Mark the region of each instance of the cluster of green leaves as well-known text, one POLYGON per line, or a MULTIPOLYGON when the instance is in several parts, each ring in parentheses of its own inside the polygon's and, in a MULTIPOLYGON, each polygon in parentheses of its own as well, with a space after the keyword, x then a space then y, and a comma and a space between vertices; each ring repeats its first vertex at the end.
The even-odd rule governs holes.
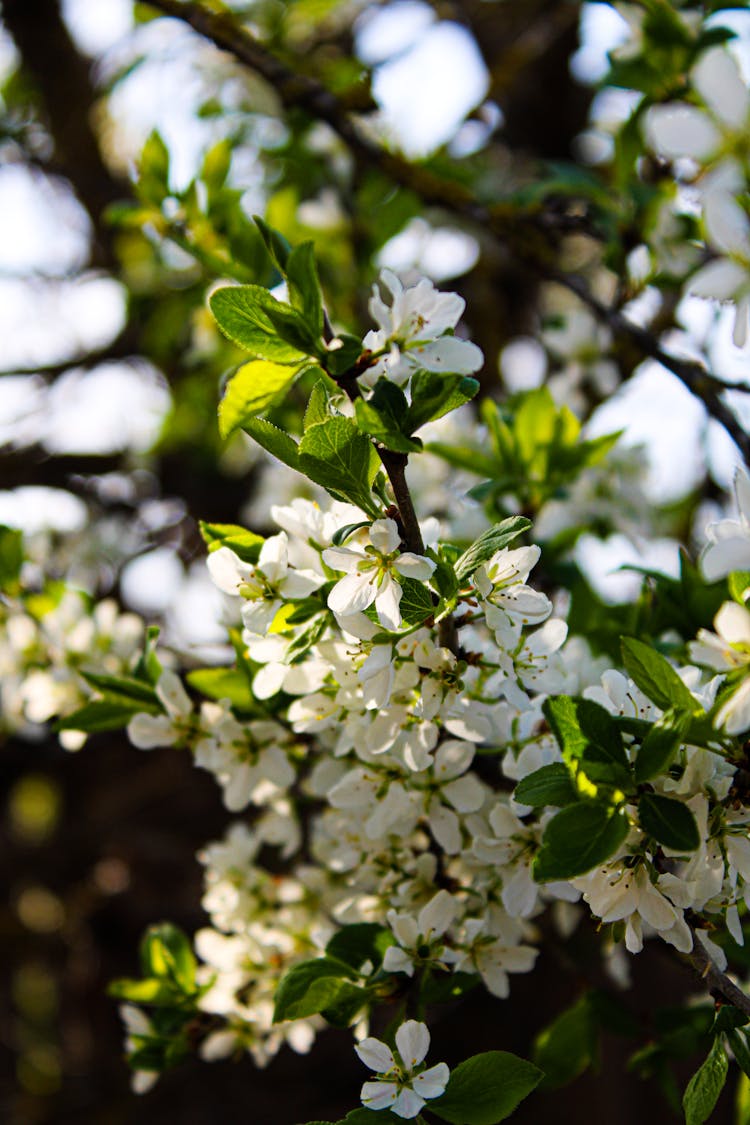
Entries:
POLYGON ((428 449, 455 467, 488 478, 470 490, 470 496, 487 504, 488 510, 497 514, 506 514, 507 497, 510 493, 524 512, 535 513, 550 499, 562 496, 585 469, 599 464, 618 440, 619 432, 592 439, 582 439, 580 422, 567 406, 558 407, 546 386, 510 397, 503 405, 490 400, 482 401, 480 413, 487 430, 487 445, 481 449, 437 442, 428 444, 428 449))
POLYGON ((575 877, 589 871, 618 852, 631 826, 624 806, 636 804, 640 826, 654 844, 682 854, 695 850, 701 842, 694 816, 683 802, 654 792, 651 781, 671 768, 683 743, 715 747, 717 736, 705 711, 661 653, 633 637, 622 641, 622 657, 626 670, 639 689, 664 713, 654 722, 642 717, 614 716, 594 701, 561 695, 544 701, 544 713, 563 755, 564 762, 547 765, 527 776, 516 786, 515 800, 533 807, 553 806, 560 809, 547 824, 534 865, 534 877, 541 882, 575 877), (623 736, 630 736, 636 749, 631 761, 623 736))
POLYGON ((159 632, 158 626, 147 627, 143 648, 128 675, 117 675, 102 673, 93 669, 79 668, 79 674, 92 691, 92 698, 79 708, 58 720, 53 728, 57 731, 70 730, 96 733, 124 728, 135 713, 161 714, 164 710, 154 690, 163 669, 156 651, 159 632))
POLYGON ((178 928, 169 922, 149 927, 140 945, 141 979, 121 979, 110 983, 109 994, 119 1000, 145 1006, 149 1009, 149 1031, 132 1036, 134 1043, 127 1060, 134 1070, 161 1072, 177 1065, 187 1057, 191 1050, 191 1025, 196 1015, 196 1004, 203 990, 196 982, 196 962, 189 938, 178 928))

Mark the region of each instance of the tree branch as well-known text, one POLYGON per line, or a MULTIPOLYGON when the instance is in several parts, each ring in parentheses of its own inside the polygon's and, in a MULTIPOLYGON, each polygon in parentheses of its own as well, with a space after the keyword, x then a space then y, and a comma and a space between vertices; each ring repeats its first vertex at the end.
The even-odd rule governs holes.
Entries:
POLYGON ((725 385, 698 363, 679 359, 664 350, 653 334, 629 321, 624 315, 599 301, 581 278, 557 271, 548 258, 556 232, 541 214, 519 215, 517 207, 502 203, 487 207, 460 184, 448 181, 384 148, 357 125, 337 97, 311 77, 295 74, 228 14, 212 12, 193 0, 147 0, 150 5, 165 14, 184 21, 209 40, 266 79, 273 86, 285 106, 301 108, 314 117, 329 124, 358 160, 387 174, 399 185, 415 192, 427 204, 436 205, 480 227, 494 237, 522 265, 541 278, 558 282, 574 293, 616 335, 630 339, 644 357, 653 358, 674 374, 705 406, 710 416, 720 423, 736 443, 746 461, 750 464, 750 439, 736 415, 719 396, 725 385))
POLYGON ((722 972, 717 967, 711 958, 702 942, 696 929, 690 925, 694 943, 692 952, 688 956, 689 960, 706 984, 712 996, 716 999, 732 1005, 750 1017, 750 998, 722 972))

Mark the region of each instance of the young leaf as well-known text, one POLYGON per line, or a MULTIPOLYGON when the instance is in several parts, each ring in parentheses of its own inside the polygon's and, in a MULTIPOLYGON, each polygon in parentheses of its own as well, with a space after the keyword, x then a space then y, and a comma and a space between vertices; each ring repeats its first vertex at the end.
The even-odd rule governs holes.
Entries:
POLYGON ((371 492, 371 486, 378 469, 378 458, 368 438, 359 432, 354 422, 347 418, 341 416, 330 418, 320 424, 312 426, 306 431, 299 445, 299 468, 311 479, 325 488, 335 498, 354 503, 375 519, 380 515, 371 492))
POLYGON ((321 378, 314 384, 305 412, 303 420, 303 430, 306 430, 312 426, 324 422, 331 416, 328 406, 328 393, 324 383, 321 378))
POLYGON ((292 344, 287 340, 290 335, 297 340, 305 335, 305 324, 301 317, 289 306, 278 301, 263 287, 255 285, 227 286, 216 289, 209 298, 210 309, 221 331, 236 344, 257 357, 283 364, 299 365, 310 354, 306 348, 300 349, 297 343, 292 344))
POLYGON ((642 783, 666 771, 680 746, 690 724, 690 716, 670 708, 648 731, 636 756, 634 776, 637 783, 642 783))
POLYGON ((195 989, 196 962, 189 939, 179 928, 170 923, 162 923, 150 927, 146 932, 140 946, 140 954, 143 972, 145 977, 168 978, 187 994, 195 989))
POLYGON ((93 700, 55 722, 53 726, 54 731, 73 730, 94 733, 122 729, 126 727, 133 715, 139 711, 148 710, 143 705, 111 700, 93 700))
POLYGON ((707 1121, 715 1106, 726 1080, 728 1069, 728 1059, 720 1038, 715 1038, 706 1059, 689 1081, 683 1099, 683 1105, 686 1125, 702 1125, 707 1121))
POLYGON ((537 882, 555 881, 584 874, 610 857, 619 847, 627 835, 629 827, 627 818, 622 811, 612 809, 601 803, 583 801, 560 810, 549 822, 543 835, 541 848, 534 861, 533 874, 537 882))
POLYGON ((579 795, 571 777, 568 768, 564 763, 554 762, 540 768, 519 781, 512 796, 516 802, 536 808, 549 805, 561 808, 573 803, 579 799, 579 795))
POLYGON ((504 1051, 490 1051, 467 1058, 451 1071, 447 1088, 439 1098, 428 1101, 426 1108, 432 1113, 453 1125, 495 1125, 511 1115, 523 1099, 531 1093, 543 1077, 542 1071, 526 1060, 504 1051))
POLYGON ((113 702, 129 704, 143 710, 161 710, 161 706, 156 695, 154 688, 143 680, 131 677, 111 675, 82 670, 81 674, 86 681, 113 702))
POLYGON ((256 705, 248 678, 240 668, 220 667, 193 670, 186 675, 187 682, 198 692, 213 700, 228 699, 233 706, 242 710, 252 711, 256 705))
POLYGON ((220 436, 225 439, 242 426, 246 420, 264 412, 284 390, 290 387, 303 368, 273 362, 266 360, 256 359, 242 365, 229 380, 219 405, 218 414, 220 436))
POLYGON ((692 812, 683 802, 656 794, 646 793, 639 799, 638 812, 642 829, 663 845, 673 850, 684 852, 695 850, 700 844, 700 837, 697 825, 692 812))
POLYGON ((299 472, 303 472, 299 463, 298 444, 290 436, 268 421, 257 418, 250 418, 245 420, 242 429, 268 452, 287 465, 299 472))
POLYGON ((476 570, 483 563, 489 559, 498 551, 505 547, 514 539, 531 527, 531 522, 524 517, 514 516, 504 520, 485 531, 457 560, 455 568, 456 576, 460 582, 465 582, 476 570))
POLYGON ((323 306, 322 295, 316 267, 314 245, 312 241, 307 241, 296 246, 291 252, 286 260, 284 273, 287 279, 291 304, 300 312, 313 333, 319 337, 323 334, 323 306))
POLYGON ((703 709, 666 659, 648 645, 631 637, 622 638, 623 662, 628 673, 636 684, 652 702, 665 711, 672 708, 692 714, 698 714, 703 709))
POLYGON ((468 376, 456 375, 426 371, 418 371, 412 376, 411 389, 411 403, 402 422, 404 432, 410 434, 428 422, 439 418, 473 398, 479 390, 479 384, 477 380, 468 376))
POLYGON ((546 699, 543 705, 543 712, 566 760, 573 761, 580 758, 588 743, 586 736, 581 731, 577 713, 577 701, 569 696, 562 695, 546 699))
POLYGON ((747 1033, 736 1029, 731 1029, 726 1032, 727 1038, 736 1062, 746 1076, 750 1078, 750 1049, 748 1046, 747 1033))
POLYGON ((199 521, 199 527, 200 533, 210 553, 222 547, 228 547, 244 561, 254 565, 257 561, 264 541, 263 537, 238 525, 209 523, 204 521, 199 521))

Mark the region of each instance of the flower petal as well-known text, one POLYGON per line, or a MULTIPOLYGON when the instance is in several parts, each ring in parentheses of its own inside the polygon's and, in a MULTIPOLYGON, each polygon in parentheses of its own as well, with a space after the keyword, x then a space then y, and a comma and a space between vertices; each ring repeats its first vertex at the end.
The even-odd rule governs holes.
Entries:
POLYGON ((430 1040, 430 1032, 424 1023, 413 1020, 408 1020, 399 1027, 395 1036, 397 1049, 406 1068, 410 1070, 423 1061, 429 1048, 430 1040))

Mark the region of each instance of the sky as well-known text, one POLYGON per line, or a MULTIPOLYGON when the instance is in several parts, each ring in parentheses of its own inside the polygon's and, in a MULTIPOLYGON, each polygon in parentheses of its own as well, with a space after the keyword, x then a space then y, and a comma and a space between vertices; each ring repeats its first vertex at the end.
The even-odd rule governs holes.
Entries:
MULTIPOLYGON (((0 366, 5 370, 55 362, 109 342, 124 321, 124 292, 114 280, 92 274, 70 280, 85 259, 88 219, 69 193, 53 181, 32 179, 19 167, 0 168, 0 366)), ((489 77, 471 36, 459 24, 436 20, 432 7, 417 0, 401 0, 364 13, 354 28, 359 57, 375 67, 374 94, 381 107, 380 128, 410 155, 421 156, 454 136, 453 151, 469 153, 498 119, 497 107, 487 106, 482 120, 461 125, 467 113, 485 101, 489 77)), ((196 119, 195 109, 205 95, 199 69, 193 65, 195 39, 187 29, 161 20, 133 31, 130 0, 65 0, 65 16, 82 50, 101 56, 100 74, 111 75, 142 47, 149 59, 118 87, 111 109, 118 126, 112 141, 124 166, 133 162, 148 132, 159 127, 173 148, 175 181, 188 181, 216 126, 196 119)), ((94 452, 120 448, 147 449, 170 403, 169 391, 159 373, 145 365, 110 364, 88 373, 73 369, 45 396, 37 379, 19 374, 3 380, 0 402, 0 441, 40 439, 53 451, 94 452)), ((626 444, 645 443, 650 459, 649 489, 654 497, 670 499, 685 493, 695 478, 696 451, 704 440, 701 408, 674 378, 649 363, 590 422, 591 434, 624 427, 626 444)), ((448 227, 434 233, 423 220, 416 220, 384 249, 382 263, 404 271, 418 269, 450 288, 449 279, 471 267, 478 251, 473 237, 448 227)), ((731 314, 694 298, 680 306, 686 330, 670 341, 676 350, 690 354, 700 336, 718 323, 712 357, 716 372, 729 380, 750 379, 750 353, 739 352, 731 343, 731 314)), ((622 40, 626 25, 608 4, 584 5, 581 48, 572 63, 580 80, 595 82, 605 70, 606 52, 622 40)), ((137 608, 154 609, 143 590, 175 589, 175 562, 162 555, 134 566, 126 585, 137 608)), ((737 457, 724 433, 712 423, 706 436, 713 473, 720 483, 729 484, 737 457)), ((0 521, 37 523, 45 518, 43 496, 30 505, 0 492, 0 521)), ((586 563, 611 592, 617 543, 586 563)), ((750 12, 730 16, 740 33, 739 57, 750 76, 750 12)), ((611 91, 599 106, 602 116, 622 113, 623 99, 611 91)), ((13 51, 7 40, 0 38, 0 75, 12 65, 13 51)), ((70 519, 70 512, 54 501, 49 518, 70 519)), ((675 550, 667 560, 659 547, 661 562, 674 567, 675 550)))

